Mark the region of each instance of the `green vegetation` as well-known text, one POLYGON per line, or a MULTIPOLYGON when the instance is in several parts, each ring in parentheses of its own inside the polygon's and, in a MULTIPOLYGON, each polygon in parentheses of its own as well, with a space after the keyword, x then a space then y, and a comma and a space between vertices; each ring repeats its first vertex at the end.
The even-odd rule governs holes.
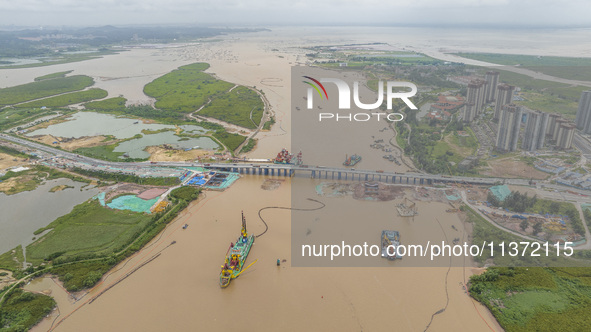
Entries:
POLYGON ((209 98, 213 98, 224 93, 231 88, 233 84, 220 80, 216 79, 203 71, 210 67, 208 63, 196 63, 181 67, 156 79, 144 87, 144 92, 147 95, 157 99, 155 106, 161 110, 184 113, 189 113, 196 110, 207 102, 209 98))
POLYGON ((184 122, 194 124, 185 120, 184 114, 176 112, 168 112, 156 109, 149 105, 144 105, 136 106, 133 105, 125 107, 108 109, 93 109, 97 112, 141 118, 152 119, 164 124, 180 124, 184 122))
MULTIPOLYGON (((155 130, 144 129, 140 132, 145 135, 148 135, 160 133, 168 131, 175 131, 175 129, 171 128, 161 128, 163 129, 155 130)), ((188 138, 184 137, 184 140, 188 140, 188 138)), ((182 139, 178 141, 182 141, 183 139, 182 139)))
POLYGON ((108 95, 107 91, 100 89, 96 88, 92 88, 87 90, 64 94, 57 96, 47 98, 21 104, 14 106, 20 108, 27 108, 50 107, 62 107, 74 104, 77 104, 85 102, 96 99, 100 99, 105 97, 108 95))
POLYGON ((11 155, 11 156, 21 158, 30 158, 31 156, 19 151, 19 150, 7 146, 1 145, 0 146, 0 153, 11 155))
POLYGON ((591 308, 591 288, 588 284, 590 268, 506 268, 494 267, 488 269, 484 274, 471 276, 469 294, 489 308, 502 327, 507 331, 585 331, 591 329, 591 316, 587 315, 591 308), (584 283, 581 278, 587 279, 584 283))
POLYGON ((116 162, 123 161, 123 158, 118 158, 123 156, 124 152, 115 152, 113 151, 119 143, 114 143, 116 144, 93 146, 95 147, 84 147, 76 149, 72 152, 93 158, 110 161, 116 162))
POLYGON ((76 291, 94 286, 102 277, 107 272, 111 269, 116 262, 114 258, 104 260, 83 262, 79 262, 71 264, 67 264, 52 268, 51 272, 54 274, 59 276, 59 280, 63 282, 64 287, 69 291, 76 291))
POLYGON ((0 181, 6 181, 13 178, 13 186, 3 191, 6 195, 10 195, 19 193, 25 191, 30 191, 35 189, 43 182, 45 178, 42 174, 38 174, 33 168, 32 170, 28 170, 19 172, 8 171, 4 176, 0 177, 0 181))
POLYGON ((112 210, 102 206, 95 200, 76 205, 71 212, 57 219, 47 226, 36 231, 35 235, 51 228, 51 231, 35 242, 27 247, 27 260, 36 265, 45 260, 52 260, 60 256, 71 256, 87 252, 95 254, 110 252, 126 243, 136 236, 138 231, 144 228, 150 220, 150 216, 141 213, 119 210, 112 210))
POLYGON ((230 151, 234 151, 243 143, 246 138, 247 137, 237 134, 233 133, 229 133, 224 130, 218 130, 213 134, 213 138, 214 137, 224 144, 230 151))
POLYGON ((0 89, 0 105, 10 105, 64 93, 81 90, 95 83, 91 77, 80 75, 76 75, 69 77, 50 79, 29 83, 22 85, 0 89))
POLYGON ((275 125, 275 119, 272 115, 269 120, 270 121, 265 122, 262 129, 265 130, 271 130, 271 127, 274 123, 275 125))
POLYGON ((257 142, 257 140, 255 139, 249 139, 247 143, 247 144, 244 145, 241 151, 242 152, 244 153, 249 152, 256 146, 257 142))
POLYGON ((15 288, 7 296, 0 307, 0 331, 26 331, 35 325, 51 312, 57 303, 52 298, 46 295, 26 292, 19 288, 15 288))
POLYGON ((262 118, 264 110, 264 105, 258 93, 244 86, 240 86, 235 88, 230 92, 216 97, 197 114, 210 117, 250 129, 256 129, 262 118))
POLYGON ((546 199, 538 199, 536 195, 532 197, 528 197, 527 193, 523 194, 517 191, 512 191, 510 195, 501 203, 490 191, 487 198, 490 204, 497 207, 502 207, 511 211, 522 213, 525 212, 530 213, 562 215, 569 217, 574 232, 582 236, 585 236, 585 230, 578 211, 572 203, 566 202, 559 202, 546 199))
POLYGON ((118 111, 126 108, 125 104, 127 99, 123 97, 112 97, 114 98, 103 99, 105 100, 95 101, 89 102, 84 104, 84 107, 89 110, 106 111, 118 111))
POLYGON ((537 201, 537 195, 532 197, 528 197, 527 193, 523 194, 517 191, 512 191, 510 195, 506 197, 504 201, 500 202, 493 193, 489 191, 487 198, 488 202, 492 205, 496 207, 502 207, 511 211, 516 212, 522 213, 533 208, 537 201))
POLYGON ((24 109, 8 107, 6 108, 0 109, 0 130, 4 130, 34 121, 35 119, 56 113, 50 110, 32 109, 24 109))
POLYGON ((5 181, 14 178, 13 186, 5 191, 3 192, 8 195, 15 194, 20 192, 33 190, 37 188, 38 185, 47 180, 51 180, 59 178, 67 178, 78 182, 89 183, 90 180, 68 173, 62 172, 58 170, 41 165, 37 165, 30 169, 19 172, 8 171, 4 176, 0 177, 0 180, 5 181))
POLYGON ((570 119, 574 119, 578 108, 578 104, 576 100, 566 100, 553 94, 545 94, 534 92, 530 93, 525 93, 524 96, 525 100, 521 101, 516 101, 516 104, 524 106, 533 109, 549 113, 559 113, 570 119))
POLYGON ((502 70, 498 70, 500 73, 500 81, 520 87, 522 90, 523 101, 516 101, 516 104, 551 113, 559 113, 570 119, 574 119, 577 109, 578 101, 582 91, 587 90, 587 87, 577 86, 572 86, 567 84, 531 78, 529 76, 502 70))
POLYGON ((168 196, 174 199, 183 200, 189 202, 194 200, 197 198, 201 191, 201 189, 190 186, 183 186, 179 188, 173 189, 168 196))
POLYGON ((586 208, 583 210, 585 221, 588 227, 591 228, 591 209, 587 208, 586 208))
POLYGON ((67 189, 75 188, 75 187, 67 185, 58 185, 51 188, 49 192, 56 192, 61 191, 67 189))
POLYGON ((547 74, 552 76, 576 80, 591 80, 591 74, 589 70, 591 67, 591 58, 566 57, 522 55, 508 54, 478 53, 458 53, 457 55, 467 58, 503 65, 519 65, 531 70, 547 74))
POLYGON ((72 72, 72 70, 68 71, 58 72, 50 74, 49 74, 35 78, 34 80, 36 81, 40 81, 49 79, 62 78, 66 76, 68 74, 72 72))
POLYGON ((15 271, 22 268, 24 260, 23 252, 21 244, 19 246, 0 255, 0 268, 8 270, 15 271))
MULTIPOLYGON (((51 224, 37 231, 37 234, 51 228, 51 231, 28 247, 30 257, 29 261, 39 266, 35 269, 39 272, 45 268, 37 264, 43 261, 50 265, 46 270, 58 276, 68 291, 75 291, 94 286, 108 270, 143 247, 165 228, 191 201, 197 199, 201 189, 190 187, 182 187, 172 191, 170 197, 173 204, 164 211, 150 215, 126 211, 112 210, 103 207, 95 200, 86 202, 77 206, 68 214, 57 219, 51 224)), ((34 267, 26 269, 28 273, 35 271, 34 267)))
POLYGON ((461 142, 459 136, 457 139, 458 146, 454 147, 443 139, 442 134, 444 135, 450 131, 450 126, 455 129, 455 122, 450 123, 447 129, 442 125, 434 121, 426 121, 418 122, 415 116, 417 111, 411 110, 406 110, 407 120, 396 123, 397 137, 397 141, 403 149, 406 155, 410 156, 418 167, 427 172, 433 174, 450 174, 450 170, 454 175, 458 173, 457 165, 474 150, 475 139, 472 135, 461 142), (459 144, 465 144, 466 149, 463 149, 459 144), (407 144, 407 140, 410 134, 410 144, 407 144), (461 154, 458 150, 467 150, 461 154), (411 131, 408 130, 407 124, 411 127, 411 131))
POLYGON ((123 140, 119 140, 115 143, 107 145, 102 145, 90 147, 86 147, 75 149, 73 152, 93 158, 115 162, 127 162, 144 161, 148 159, 144 158, 134 158, 124 157, 125 153, 123 152, 115 152, 114 150, 120 143, 131 140, 136 139, 142 138, 142 134, 137 134, 132 137, 123 140))
POLYGON ((75 167, 71 170, 74 172, 82 175, 99 179, 105 181, 111 181, 122 182, 135 183, 147 185, 162 186, 171 186, 179 184, 180 180, 176 177, 140 177, 135 175, 129 174, 114 173, 103 171, 91 170, 83 169, 75 167))

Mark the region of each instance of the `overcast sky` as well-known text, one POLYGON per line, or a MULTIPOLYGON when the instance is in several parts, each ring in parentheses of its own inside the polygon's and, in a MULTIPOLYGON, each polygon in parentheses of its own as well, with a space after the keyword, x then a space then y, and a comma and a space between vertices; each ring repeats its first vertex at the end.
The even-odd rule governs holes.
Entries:
POLYGON ((200 24, 224 26, 235 25, 267 25, 288 24, 325 25, 330 24, 363 25, 367 24, 386 25, 437 25, 460 26, 464 25, 505 26, 591 26, 591 1, 585 0, 409 0, 297 0, 291 1, 277 0, 74 0, 0 0, 0 25, 35 26, 89 25, 162 24, 200 24))

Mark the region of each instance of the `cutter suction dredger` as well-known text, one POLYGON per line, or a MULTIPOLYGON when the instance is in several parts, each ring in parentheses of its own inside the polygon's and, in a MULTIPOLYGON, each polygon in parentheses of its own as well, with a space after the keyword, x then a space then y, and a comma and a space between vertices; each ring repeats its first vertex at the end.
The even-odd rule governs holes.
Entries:
POLYGON ((248 235, 246 225, 246 220, 242 212, 242 226, 241 233, 236 242, 237 243, 231 243, 226 254, 225 262, 221 267, 220 277, 219 278, 220 286, 223 288, 227 287, 233 279, 237 278, 240 274, 254 264, 256 261, 245 268, 244 266, 248 255, 255 239, 255 235, 248 235))

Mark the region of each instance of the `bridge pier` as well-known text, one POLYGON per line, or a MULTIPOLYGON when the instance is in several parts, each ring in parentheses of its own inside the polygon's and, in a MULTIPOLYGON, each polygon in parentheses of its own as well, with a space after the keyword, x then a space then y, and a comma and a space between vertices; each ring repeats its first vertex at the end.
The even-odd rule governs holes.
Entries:
POLYGON ((341 172, 338 172, 338 180, 341 180, 341 172))
POLYGON ((316 171, 312 170, 311 173, 311 178, 315 178, 316 174, 315 175, 316 171))

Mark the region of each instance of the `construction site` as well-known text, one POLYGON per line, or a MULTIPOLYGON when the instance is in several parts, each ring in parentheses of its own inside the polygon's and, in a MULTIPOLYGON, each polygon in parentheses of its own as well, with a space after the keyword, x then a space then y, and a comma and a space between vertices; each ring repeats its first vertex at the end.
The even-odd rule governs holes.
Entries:
POLYGON ((399 215, 403 217, 413 217, 417 215, 418 215, 418 210, 415 202, 405 197, 403 202, 397 205, 397 210, 399 215))

